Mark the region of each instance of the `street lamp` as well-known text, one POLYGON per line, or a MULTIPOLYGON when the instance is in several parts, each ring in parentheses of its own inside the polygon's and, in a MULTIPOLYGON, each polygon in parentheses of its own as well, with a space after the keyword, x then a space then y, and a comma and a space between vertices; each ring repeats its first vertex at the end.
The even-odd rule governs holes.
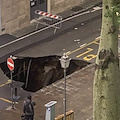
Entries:
POLYGON ((64 68, 64 81, 65 79, 64 84, 64 100, 63 98, 64 106, 64 120, 66 120, 66 68, 68 68, 70 63, 70 59, 71 60, 66 54, 67 53, 63 53, 63 55, 60 59, 60 63, 62 68, 64 68))

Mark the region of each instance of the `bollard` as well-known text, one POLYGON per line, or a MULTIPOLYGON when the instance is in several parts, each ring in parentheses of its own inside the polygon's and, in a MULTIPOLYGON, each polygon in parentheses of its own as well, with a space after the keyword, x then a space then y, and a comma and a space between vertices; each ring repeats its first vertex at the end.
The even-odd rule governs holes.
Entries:
POLYGON ((17 93, 17 88, 15 88, 15 94, 13 95, 13 99, 16 100, 20 99, 21 96, 18 96, 17 93))
POLYGON ((17 96, 17 88, 15 88, 15 96, 17 96))

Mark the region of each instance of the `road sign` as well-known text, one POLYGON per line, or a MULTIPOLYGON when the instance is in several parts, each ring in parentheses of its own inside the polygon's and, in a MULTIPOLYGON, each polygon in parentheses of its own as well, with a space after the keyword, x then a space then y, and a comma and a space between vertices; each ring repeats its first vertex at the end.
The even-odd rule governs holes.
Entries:
POLYGON ((10 58, 8 58, 7 61, 7 65, 9 69, 9 70, 13 71, 14 69, 14 61, 10 58))
POLYGON ((56 19, 61 19, 61 17, 57 15, 54 15, 49 13, 43 12, 45 11, 36 10, 35 13, 36 14, 48 17, 56 19))

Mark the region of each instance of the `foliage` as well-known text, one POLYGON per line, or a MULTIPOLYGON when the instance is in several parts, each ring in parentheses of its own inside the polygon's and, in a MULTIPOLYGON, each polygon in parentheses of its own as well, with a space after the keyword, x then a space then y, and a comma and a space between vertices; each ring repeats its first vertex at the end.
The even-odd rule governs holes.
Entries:
POLYGON ((112 17, 113 11, 109 10, 108 9, 104 16, 107 18, 108 17, 112 17))
POLYGON ((106 18, 109 17, 113 17, 113 13, 115 13, 117 17, 117 21, 120 25, 120 3, 115 6, 113 6, 111 10, 109 8, 107 11, 104 15, 106 18))
POLYGON ((120 4, 117 4, 117 5, 113 7, 113 11, 116 13, 117 19, 117 21, 120 25, 120 4))

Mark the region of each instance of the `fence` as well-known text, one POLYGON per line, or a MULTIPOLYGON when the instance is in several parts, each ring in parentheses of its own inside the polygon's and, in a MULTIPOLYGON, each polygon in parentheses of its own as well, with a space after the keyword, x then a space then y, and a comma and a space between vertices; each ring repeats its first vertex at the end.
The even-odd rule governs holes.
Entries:
POLYGON ((60 21, 62 21, 62 17, 57 15, 53 15, 49 13, 43 12, 45 11, 36 10, 35 13, 35 19, 38 24, 37 24, 36 28, 38 28, 38 25, 41 24, 48 26, 54 27, 56 29, 60 29, 61 27, 62 22, 60 21))
MULTIPOLYGON (((66 120, 74 120, 74 112, 71 110, 67 112, 66 115, 66 120)), ((64 120, 64 114, 61 115, 55 118, 55 120, 64 120)))

